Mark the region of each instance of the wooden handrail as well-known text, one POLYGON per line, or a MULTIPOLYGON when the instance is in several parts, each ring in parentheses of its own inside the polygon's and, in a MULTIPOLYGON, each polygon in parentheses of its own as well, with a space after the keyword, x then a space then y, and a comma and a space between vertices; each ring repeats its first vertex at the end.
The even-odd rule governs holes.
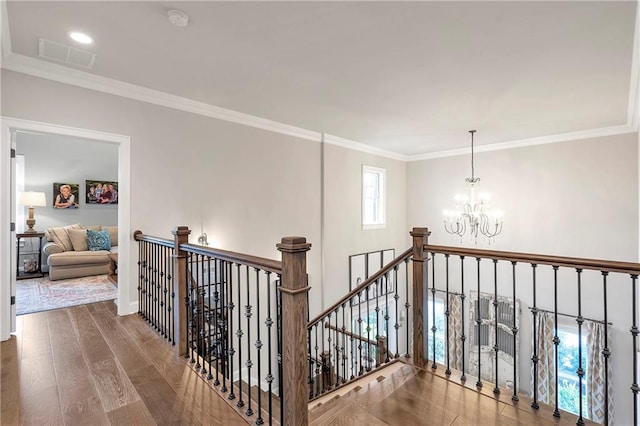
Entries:
POLYGON ((227 261, 241 264, 278 274, 282 274, 282 262, 276 260, 265 258, 214 248, 192 244, 183 244, 179 247, 186 252, 212 257, 227 261))
POLYGON ((378 345, 377 341, 374 341, 363 337, 345 330, 343 330, 327 323, 326 325, 325 323, 325 328, 327 328, 336 331, 349 337, 354 338, 371 345, 376 346, 378 345))
POLYGON ((346 302, 365 288, 388 272, 397 265, 409 258, 413 250, 410 248, 391 261, 381 269, 352 290, 350 292, 321 313, 308 323, 308 330, 331 312, 346 302))
MULTIPOLYGON (((282 273, 282 262, 276 260, 249 255, 240 253, 187 243, 180 246, 180 249, 186 252, 203 255, 241 264, 278 274, 282 273)), ((143 234, 142 231, 136 230, 133 235, 135 241, 144 241, 153 243, 168 247, 174 247, 174 240, 161 238, 143 234)))
POLYGON ((426 244, 424 247, 425 252, 480 258, 486 258, 490 259, 529 263, 539 265, 546 265, 568 267, 579 269, 585 269, 609 272, 627 273, 633 275, 640 275, 640 263, 610 261, 569 257, 563 257, 535 254, 476 249, 457 247, 430 245, 426 244))
POLYGON ((136 230, 133 235, 135 241, 143 241, 152 243, 171 248, 175 247, 174 246, 174 239, 166 239, 158 237, 151 236, 143 234, 142 231, 136 230))

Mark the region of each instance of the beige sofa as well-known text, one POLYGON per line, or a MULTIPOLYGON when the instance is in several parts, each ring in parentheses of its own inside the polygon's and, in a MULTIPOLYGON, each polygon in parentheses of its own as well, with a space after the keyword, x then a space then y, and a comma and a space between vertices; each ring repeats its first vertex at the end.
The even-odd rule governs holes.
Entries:
POLYGON ((117 264, 118 236, 117 226, 99 226, 99 225, 83 227, 79 224, 54 228, 46 228, 45 233, 46 243, 42 248, 49 270, 49 276, 50 280, 56 280, 114 273, 117 264), (96 231, 105 230, 109 232, 111 243, 110 250, 89 251, 86 239, 87 228, 96 231))

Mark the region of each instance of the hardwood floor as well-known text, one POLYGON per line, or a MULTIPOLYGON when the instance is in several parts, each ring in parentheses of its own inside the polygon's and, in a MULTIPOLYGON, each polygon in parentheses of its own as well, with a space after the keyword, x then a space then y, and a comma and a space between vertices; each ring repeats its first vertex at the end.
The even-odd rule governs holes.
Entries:
MULTIPOLYGON (((247 425, 246 421, 210 388, 210 384, 193 371, 186 361, 176 356, 173 348, 148 327, 136 314, 118 318, 113 301, 32 314, 18 317, 16 336, 0 344, 0 425, 247 425)), ((561 419, 554 418, 550 407, 544 406, 537 410, 530 409, 530 401, 523 397, 517 404, 512 402, 507 390, 495 398, 490 386, 485 386, 480 393, 428 371, 422 371, 410 365, 402 364, 393 369, 374 373, 366 383, 359 383, 341 396, 328 395, 323 400, 310 403, 309 425, 575 425, 576 417, 563 412, 561 419)))
POLYGON ((4 426, 23 425, 241 425, 248 424, 226 402, 209 389, 208 384, 194 373, 185 361, 175 355, 174 349, 157 335, 136 314, 118 318, 114 303, 110 301, 27 315, 18 317, 16 336, 0 344, 0 424, 4 426))
MULTIPOLYGON (((481 393, 429 371, 421 370, 411 365, 403 365, 389 374, 382 370, 366 383, 362 383, 343 395, 325 400, 322 404, 310 407, 309 424, 313 426, 356 425, 447 425, 455 426, 470 425, 506 425, 510 426, 547 425, 563 425, 572 426, 576 424, 576 417, 568 413, 563 413, 560 419, 553 417, 551 407, 541 406, 539 410, 533 410, 530 406, 531 401, 523 396, 516 404, 511 399, 511 394, 505 390, 496 398, 490 389, 483 389, 481 393)), ((586 425, 594 423, 585 420, 586 425)))

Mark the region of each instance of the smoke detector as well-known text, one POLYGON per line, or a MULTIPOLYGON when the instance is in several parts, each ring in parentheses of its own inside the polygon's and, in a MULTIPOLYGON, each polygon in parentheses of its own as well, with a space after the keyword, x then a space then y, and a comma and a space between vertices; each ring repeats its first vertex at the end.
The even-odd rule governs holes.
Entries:
POLYGON ((181 27, 186 27, 189 21, 189 17, 186 13, 179 10, 168 10, 168 18, 170 23, 176 26, 181 27))

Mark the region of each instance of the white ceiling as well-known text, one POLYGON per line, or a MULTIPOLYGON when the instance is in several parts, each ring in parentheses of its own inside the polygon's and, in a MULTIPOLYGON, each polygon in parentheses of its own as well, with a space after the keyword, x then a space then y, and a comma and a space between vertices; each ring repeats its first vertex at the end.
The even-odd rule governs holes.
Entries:
POLYGON ((631 1, 507 2, 214 2, 162 1, 108 2, 8 1, 7 6, 12 54, 37 58, 39 37, 89 50, 98 55, 91 73, 317 132, 323 132, 404 155, 412 155, 469 147, 468 129, 476 128, 476 144, 492 144, 630 124, 631 106, 635 106, 637 73, 633 69, 636 3, 631 1), (181 29, 168 23, 167 11, 175 7, 191 16, 190 26, 181 29), (86 49, 69 40, 66 33, 77 28, 94 36, 95 44, 86 49))

